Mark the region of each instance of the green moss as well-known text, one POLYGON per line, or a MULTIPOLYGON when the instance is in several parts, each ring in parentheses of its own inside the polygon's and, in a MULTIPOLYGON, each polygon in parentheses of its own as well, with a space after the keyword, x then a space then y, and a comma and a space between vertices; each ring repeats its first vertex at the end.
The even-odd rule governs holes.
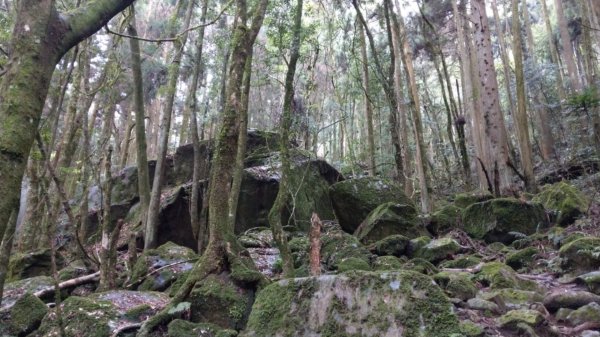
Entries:
POLYGON ((244 325, 250 308, 252 297, 252 293, 238 287, 230 280, 223 276, 211 275, 195 286, 190 295, 191 303, 192 301, 191 310, 192 321, 206 321, 218 325, 223 328, 239 329, 244 325))
POLYGON ((498 301, 505 304, 509 306, 519 306, 529 304, 527 303, 542 302, 544 297, 539 293, 535 291, 531 291, 515 289, 511 288, 504 288, 482 293, 478 296, 482 298, 482 299, 492 301, 498 301))
POLYGON ((336 183, 330 187, 330 192, 333 208, 341 226, 346 232, 353 233, 370 212, 382 204, 390 202, 412 206, 414 209, 414 203, 404 193, 402 187, 390 181, 372 177, 362 177, 355 179, 351 179, 336 183))
POLYGON ((462 223, 462 214, 463 208, 458 207, 452 204, 450 204, 433 213, 430 219, 429 224, 427 227, 430 231, 436 235, 440 235, 448 232, 456 228, 458 228, 460 223, 462 223))
MULTIPOLYGON (((28 253, 18 253, 11 255, 9 263, 6 282, 11 282, 27 278, 44 275, 49 275, 51 271, 51 252, 48 248, 28 253)), ((62 263, 62 259, 59 257, 57 261, 58 265, 62 263)))
POLYGON ((190 248, 177 245, 171 242, 167 242, 156 249, 151 249, 144 251, 142 255, 138 258, 133 270, 132 275, 133 284, 136 285, 138 290, 148 290, 161 291, 166 289, 179 279, 185 273, 192 269, 193 263, 198 257, 190 248), (151 273, 149 272, 160 268, 160 271, 151 273), (166 268, 161 268, 171 264, 173 266, 166 268))
POLYGON ((372 254, 359 242, 357 238, 340 230, 331 230, 321 237, 321 260, 327 270, 338 270, 342 260, 348 258, 356 258, 361 259, 368 263, 372 254))
POLYGON ((559 255, 562 261, 561 266, 567 271, 572 272, 583 273, 596 270, 600 267, 600 238, 596 237, 584 237, 565 244, 559 251, 559 255))
POLYGON ((508 266, 500 262, 492 262, 484 264, 477 276, 478 280, 489 286, 493 289, 510 288, 518 288, 519 284, 519 281, 514 270, 508 266))
POLYGON ((380 256, 386 256, 391 255, 399 257, 405 253, 407 247, 410 240, 406 237, 402 235, 393 235, 385 238, 381 240, 376 242, 369 246, 369 250, 374 253, 380 256))
POLYGON ((544 317, 539 311, 526 309, 519 309, 510 311, 505 314, 498 319, 499 324, 504 328, 516 328, 519 323, 524 323, 530 326, 536 327, 544 321, 544 317))
POLYGON ((481 262, 481 258, 477 256, 471 255, 467 256, 461 257, 451 260, 445 261, 440 264, 440 267, 445 268, 467 268, 475 266, 481 262))
POLYGON ((506 259, 506 264, 515 269, 516 270, 529 266, 534 260, 534 256, 538 253, 538 249, 534 247, 529 247, 524 249, 517 251, 508 255, 506 259))
POLYGON ((441 238, 432 240, 424 246, 418 249, 414 254, 415 257, 419 257, 434 263, 438 262, 452 256, 460 251, 461 247, 454 239, 448 238, 441 238))
POLYGON ((459 332, 458 321, 446 296, 429 278, 420 274, 408 271, 375 273, 371 272, 354 271, 334 276, 324 276, 316 278, 285 280, 268 286, 259 293, 246 329, 240 336, 290 336, 311 335, 343 337, 376 336, 402 332, 403 336, 446 337, 459 332))
POLYGON ((168 328, 168 337, 187 337, 191 336, 206 337, 233 337, 237 336, 237 332, 232 330, 227 330, 222 329, 216 325, 208 323, 195 323, 179 319, 176 319, 169 323, 168 328))
POLYGON ((29 333, 37 328, 48 311, 47 306, 37 297, 30 293, 27 293, 17 301, 10 310, 10 319, 8 322, 8 331, 12 334, 21 336, 29 333))
POLYGON ((151 314, 153 310, 153 308, 147 304, 141 304, 125 312, 124 317, 131 320, 140 320, 141 316, 151 314))
POLYGON ((376 242, 392 235, 402 235, 411 238, 430 235, 417 217, 417 211, 413 204, 402 204, 394 202, 389 202, 380 205, 372 211, 360 225, 357 229, 354 234, 362 243, 369 244, 376 242))
POLYGON ((381 257, 377 257, 373 263, 373 269, 376 270, 380 271, 389 270, 398 270, 402 269, 402 263, 400 259, 394 256, 379 256, 381 257))
POLYGON ((488 200, 493 199, 493 196, 489 194, 482 194, 478 193, 461 193, 454 196, 454 205, 460 208, 466 208, 471 205, 475 203, 483 202, 488 200))
POLYGON ((593 302, 583 306, 572 312, 567 316, 567 321, 569 321, 571 325, 576 326, 588 322, 600 322, 600 304, 593 302))
POLYGON ((485 332, 483 328, 480 326, 470 321, 463 321, 461 322, 460 323, 460 331, 464 336, 469 337, 478 337, 483 336, 485 332))
POLYGON ((343 272, 355 270, 360 270, 367 271, 371 270, 371 268, 368 262, 362 259, 357 258, 353 257, 349 257, 351 258, 343 259, 338 265, 338 270, 339 272, 343 272))
POLYGON ((559 226, 567 226, 573 223, 576 219, 587 211, 589 204, 589 202, 583 193, 582 193, 573 186, 563 181, 552 185, 545 186, 540 193, 533 198, 534 202, 542 203, 546 209, 558 211, 556 222, 559 226))
POLYGON ((512 198, 501 198, 473 204, 464 210, 463 217, 463 222, 465 231, 474 238, 483 239, 487 242, 498 242, 509 243, 515 240, 518 235, 529 235, 548 226, 545 210, 541 204, 531 203, 512 198))
POLYGON ((414 271, 422 274, 429 275, 433 275, 439 272, 438 268, 430 262, 426 260, 419 258, 414 258, 409 261, 403 265, 403 269, 414 271))

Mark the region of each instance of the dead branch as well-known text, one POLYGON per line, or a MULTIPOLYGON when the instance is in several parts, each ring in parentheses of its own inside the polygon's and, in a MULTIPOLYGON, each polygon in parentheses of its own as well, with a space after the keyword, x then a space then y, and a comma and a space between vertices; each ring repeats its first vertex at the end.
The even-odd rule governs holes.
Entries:
MULTIPOLYGON (((58 288, 62 290, 63 289, 72 287, 97 281, 100 274, 100 272, 95 272, 95 273, 75 278, 59 283, 58 288)), ((56 289, 52 286, 45 288, 34 293, 34 296, 38 297, 42 297, 49 294, 53 293, 56 289)))

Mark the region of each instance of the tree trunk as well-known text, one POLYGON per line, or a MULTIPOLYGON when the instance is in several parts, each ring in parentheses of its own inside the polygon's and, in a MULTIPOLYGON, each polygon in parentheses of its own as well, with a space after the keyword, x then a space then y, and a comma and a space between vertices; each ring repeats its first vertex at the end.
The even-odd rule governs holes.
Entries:
MULTIPOLYGON (((150 199, 150 181, 148 167, 145 119, 145 110, 143 94, 144 93, 141 65, 141 59, 139 41, 133 38, 128 40, 131 54, 131 66, 133 77, 133 84, 135 119, 136 158, 138 178, 138 191, 140 198, 140 219, 142 219, 142 228, 145 228, 147 218, 150 199)), ((132 4, 131 8, 129 24, 127 28, 128 34, 132 36, 137 36, 137 26, 134 6, 132 4)))
POLYGON ((494 64, 490 33, 484 0, 474 0, 472 3, 474 12, 475 40, 475 45, 477 48, 477 57, 479 72, 479 77, 482 87, 482 99, 483 113, 487 134, 489 138, 490 150, 490 161, 487 168, 488 172, 492 173, 494 185, 494 193, 499 196, 509 189, 511 181, 509 169, 507 165, 509 161, 508 150, 509 152, 504 119, 499 105, 498 84, 494 64))
POLYGON ((416 142, 416 156, 415 160, 417 173, 419 178, 420 191, 421 209, 423 213, 428 213, 432 211, 432 206, 429 194, 429 183, 426 163, 424 142, 423 135, 423 129, 421 119, 421 106, 415 74, 412 60, 413 58, 412 51, 408 43, 405 31, 404 22, 400 11, 400 7, 395 9, 399 12, 393 17, 394 23, 398 26, 399 34, 402 38, 402 51, 401 55, 408 79, 409 90, 412 99, 413 115, 412 119, 416 142))
POLYGON ((504 79, 504 85, 509 104, 508 108, 508 112, 509 116, 514 116, 514 112, 515 102, 512 94, 510 82, 511 82, 510 68, 507 51, 506 50, 507 46, 504 34, 504 32, 498 12, 498 6, 496 0, 492 0, 492 4, 491 7, 493 11, 494 20, 496 25, 496 32, 498 36, 498 40, 499 44, 501 59, 503 67, 504 79))
MULTIPOLYGON (((155 171, 150 198, 145 229, 144 249, 152 249, 157 247, 158 241, 158 234, 159 216, 162 186, 165 173, 166 158, 174 103, 180 67, 188 34, 187 30, 190 24, 194 6, 194 1, 189 0, 184 21, 182 27, 183 35, 177 38, 174 44, 174 56, 168 71, 168 79, 165 96, 165 105, 162 113, 160 129, 160 140, 159 144, 155 171)), ((174 11, 174 19, 178 16, 177 11, 174 11)))
POLYGON ((582 85, 574 58, 574 50, 571 41, 566 19, 564 13, 562 0, 554 0, 560 33, 560 39, 562 50, 563 58, 566 64, 572 92, 577 93, 581 92, 582 88, 582 85))
POLYGON ((542 12, 543 19, 545 24, 546 34, 548 35, 548 39, 550 50, 551 59, 558 69, 555 73, 557 82, 557 89, 559 96, 559 105, 563 103, 566 99, 566 95, 564 91, 564 82, 560 63, 559 52, 557 47, 553 40, 553 33, 549 13, 546 2, 546 0, 540 0, 542 12))
POLYGON ((62 56, 71 48, 101 28, 115 15, 131 4, 134 0, 96 0, 88 2, 83 6, 64 15, 57 12, 54 0, 21 0, 16 19, 11 41, 11 52, 5 73, 0 84, 0 164, 0 194, 4 195, 0 200, 0 235, 3 235, 11 213, 18 205, 20 186, 29 153, 35 137, 54 68, 62 56))
POLYGON ((295 12, 292 43, 290 49, 290 56, 285 80, 284 99, 282 116, 280 128, 281 140, 280 139, 281 175, 277 197, 269 213, 269 221, 273 234, 274 239, 280 251, 283 264, 283 276, 286 278, 293 278, 295 273, 294 267, 294 263, 283 228, 282 222, 283 212, 290 200, 289 195, 293 193, 290 179, 291 177, 291 162, 289 150, 290 136, 293 121, 294 97, 295 92, 294 85, 294 79, 297 65, 300 54, 300 50, 302 29, 302 20, 303 0, 297 0, 295 12))
POLYGON ((521 27, 518 8, 520 0, 512 0, 512 32, 513 38, 512 42, 513 56, 515 64, 516 87, 517 101, 517 108, 515 118, 515 122, 520 152, 521 165, 524 171, 525 185, 526 190, 531 193, 536 193, 537 187, 535 180, 533 162, 533 157, 529 135, 526 100, 523 57, 521 38, 521 27))
POLYGON ((12 212, 9 220, 8 225, 4 234, 3 240, 0 241, 1 245, 0 246, 0 305, 2 304, 3 290, 6 278, 8 271, 8 267, 12 249, 14 236, 17 223, 17 210, 12 212))

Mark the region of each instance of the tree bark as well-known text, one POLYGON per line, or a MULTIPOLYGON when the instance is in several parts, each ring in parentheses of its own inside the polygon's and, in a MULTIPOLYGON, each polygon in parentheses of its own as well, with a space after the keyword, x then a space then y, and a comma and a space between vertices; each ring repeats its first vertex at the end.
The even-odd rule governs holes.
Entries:
MULTIPOLYGON (((168 74, 168 80, 166 90, 165 105, 162 113, 160 129, 160 140, 158 150, 157 160, 148 209, 148 215, 146 220, 144 244, 144 249, 152 249, 157 247, 158 243, 158 234, 159 216, 162 186, 165 172, 166 158, 175 97, 179 72, 188 34, 187 30, 190 24, 194 6, 194 1, 189 0, 184 21, 182 28, 183 34, 174 43, 174 56, 169 67, 168 74)), ((176 10, 173 15, 175 19, 178 14, 176 10)))
POLYGON ((487 168, 488 172, 493 172, 494 192, 497 196, 503 194, 509 187, 511 182, 509 169, 507 165, 509 161, 508 150, 509 152, 504 119, 499 105, 498 84, 494 64, 488 20, 484 0, 474 0, 472 3, 474 12, 475 40, 475 45, 477 48, 477 57, 479 72, 479 77, 482 87, 481 98, 482 96, 483 115, 490 146, 490 161, 487 168))
POLYGON ((574 50, 571 41, 566 19, 564 13, 562 0, 554 0, 559 28, 560 34, 560 41, 562 49, 563 58, 567 67, 567 72, 569 77, 571 89, 573 93, 579 93, 582 89, 582 85, 574 58, 574 50))
MULTIPOLYGON (((140 217, 142 220, 142 228, 145 228, 147 218, 150 199, 150 183, 147 154, 147 147, 145 121, 145 110, 143 94, 144 90, 141 66, 141 57, 139 41, 133 38, 128 40, 131 54, 131 66, 133 77, 133 84, 135 119, 136 158, 138 178, 138 191, 140 198, 140 217)), ((128 34, 132 36, 137 36, 137 26, 134 6, 132 4, 129 24, 127 28, 128 34)))
POLYGON ((70 49, 81 41, 94 33, 107 23, 111 18, 131 4, 134 0, 94 0, 71 12, 58 14, 53 0, 21 0, 11 41, 11 52, 5 73, 0 84, 0 178, 0 193, 4 196, 0 200, 0 235, 3 235, 11 213, 18 205, 21 181, 24 173, 28 155, 35 138, 44 104, 54 69, 61 57, 70 49))
POLYGON ((517 99, 517 107, 515 117, 515 123, 517 131, 521 163, 524 172, 526 190, 531 193, 536 193, 537 187, 535 180, 533 162, 533 155, 529 135, 527 112, 525 85, 522 47, 521 38, 521 27, 519 13, 518 9, 520 0, 512 0, 512 33, 513 37, 512 42, 513 56, 515 64, 516 89, 517 99))

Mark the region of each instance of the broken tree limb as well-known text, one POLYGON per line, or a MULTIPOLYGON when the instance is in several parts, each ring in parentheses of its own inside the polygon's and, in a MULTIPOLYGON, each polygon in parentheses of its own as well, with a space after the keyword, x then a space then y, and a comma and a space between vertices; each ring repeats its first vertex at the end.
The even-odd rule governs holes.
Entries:
MULTIPOLYGON (((100 272, 95 272, 95 273, 75 278, 62 282, 58 284, 58 288, 62 290, 63 289, 72 287, 97 281, 100 274, 100 272)), ((53 293, 56 289, 52 286, 45 288, 34 293, 34 296, 38 297, 42 297, 49 294, 53 293)))
POLYGON ((321 239, 320 241, 322 223, 320 219, 316 213, 312 213, 311 221, 310 238, 310 276, 319 276, 321 272, 320 259, 321 239))

